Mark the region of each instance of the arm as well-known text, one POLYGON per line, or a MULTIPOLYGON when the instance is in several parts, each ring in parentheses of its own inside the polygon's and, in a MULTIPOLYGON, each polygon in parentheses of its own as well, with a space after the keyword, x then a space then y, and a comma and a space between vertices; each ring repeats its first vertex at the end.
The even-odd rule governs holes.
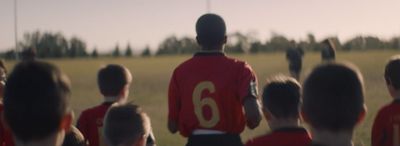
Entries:
POLYGON ((171 133, 176 133, 178 130, 178 120, 179 116, 180 104, 178 92, 178 88, 175 77, 175 71, 171 79, 169 87, 168 100, 168 128, 171 133))
POLYGON ((250 129, 252 129, 256 128, 259 124, 261 120, 261 110, 259 102, 257 98, 258 94, 257 80, 255 74, 252 70, 252 69, 249 64, 245 64, 243 70, 242 75, 240 80, 240 84, 239 91, 240 89, 239 96, 241 97, 242 105, 243 105, 246 119, 247 125, 250 129))
POLYGON ((245 114, 247 122, 247 127, 251 129, 258 127, 261 120, 261 112, 260 105, 257 99, 258 98, 252 97, 248 97, 244 99, 243 107, 244 105, 245 114))
POLYGON ((383 128, 383 124, 382 119, 383 118, 382 113, 379 112, 377 116, 375 118, 372 129, 371 138, 371 146, 382 146, 385 139, 385 132, 383 128))

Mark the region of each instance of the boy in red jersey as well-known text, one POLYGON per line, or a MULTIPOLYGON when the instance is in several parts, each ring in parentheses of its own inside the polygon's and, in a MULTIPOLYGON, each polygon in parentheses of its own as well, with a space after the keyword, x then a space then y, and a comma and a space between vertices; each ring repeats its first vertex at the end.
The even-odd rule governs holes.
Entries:
POLYGON ((16 65, 7 80, 7 84, 4 91, 4 114, 3 112, 4 123, 11 131, 16 146, 61 146, 66 132, 70 127, 73 117, 69 107, 70 87, 68 78, 56 67, 53 65, 48 63, 36 61, 32 61, 28 62, 21 62, 16 65))
POLYGON ((126 102, 129 93, 129 89, 132 79, 130 71, 126 68, 120 65, 110 64, 105 67, 100 69, 98 73, 98 85, 101 93, 104 97, 104 102, 101 104, 92 108, 86 110, 82 112, 79 118, 77 123, 77 127, 82 133, 88 142, 90 146, 105 146, 102 133, 103 123, 103 119, 107 111, 112 104, 118 102, 126 102))
POLYGON ((264 115, 268 122, 270 128, 272 132, 268 134, 258 137, 247 142, 246 146, 307 146, 311 143, 311 139, 308 133, 304 128, 300 126, 299 114, 300 99, 301 93, 301 85, 294 78, 283 76, 276 76, 265 85, 262 96, 263 100, 263 109, 264 115))
MULTIPOLYGON (((102 132, 103 126, 103 120, 106 113, 110 106, 114 103, 123 103, 127 100, 129 93, 129 88, 132 80, 132 76, 130 72, 126 67, 119 65, 114 64, 110 64, 103 68, 98 72, 98 85, 101 93, 104 97, 104 102, 100 105, 86 110, 82 112, 78 120, 77 127, 82 133, 85 138, 88 142, 90 146, 105 146, 104 137, 102 132)), ((148 146, 155 145, 155 139, 151 131, 151 133, 147 142, 148 146)))
POLYGON ((178 131, 185 137, 189 137, 187 146, 207 145, 210 146, 218 145, 243 146, 239 135, 244 129, 246 124, 252 129, 258 126, 261 119, 261 113, 257 96, 257 82, 255 74, 249 65, 245 62, 225 56, 223 49, 227 40, 225 22, 220 16, 213 14, 205 14, 199 18, 196 24, 197 41, 202 49, 191 58, 180 65, 174 71, 169 86, 168 101, 169 105, 168 120, 168 127, 171 133, 175 133, 178 131))
POLYGON ((390 94, 393 99, 393 101, 380 109, 377 115, 373 124, 372 130, 371 139, 372 146, 393 146, 400 145, 400 55, 396 55, 390 59, 386 66, 384 75, 387 87, 390 94))
POLYGON ((139 106, 131 104, 121 104, 123 105, 116 104, 111 107, 108 111, 105 118, 104 123, 104 129, 105 139, 108 145, 109 146, 145 146, 147 142, 146 141, 151 134, 151 129, 150 118, 142 110, 139 106))
POLYGON ((366 109, 364 102, 364 90, 363 79, 361 73, 354 65, 342 63, 329 62, 315 67, 303 84, 303 100, 302 111, 304 120, 309 123, 311 127, 310 129, 312 136, 312 146, 352 146, 353 144, 352 139, 355 126, 362 121, 365 115, 366 109))

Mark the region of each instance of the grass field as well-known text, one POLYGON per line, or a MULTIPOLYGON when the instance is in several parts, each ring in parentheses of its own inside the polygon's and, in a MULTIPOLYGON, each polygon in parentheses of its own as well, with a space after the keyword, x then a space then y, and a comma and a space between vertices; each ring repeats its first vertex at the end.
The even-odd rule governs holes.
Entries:
MULTIPOLYGON (((130 89, 130 99, 144 108, 151 118, 154 132, 159 146, 183 146, 186 140, 177 134, 174 135, 169 133, 166 127, 167 119, 167 90, 170 77, 174 68, 182 62, 192 56, 165 56, 167 57, 147 58, 117 58, 62 60, 46 60, 59 66, 70 78, 72 83, 72 106, 77 118, 82 110, 101 103, 103 98, 99 93, 97 88, 96 79, 97 71, 100 67, 110 63, 116 63, 124 65, 129 68, 133 75, 133 84, 130 89)), ((358 128, 354 137, 355 144, 369 146, 370 144, 370 131, 372 122, 379 107, 391 100, 387 92, 382 75, 385 64, 388 58, 398 52, 391 51, 383 52, 367 51, 369 52, 353 52, 339 53, 337 59, 350 61, 357 65, 361 70, 364 76, 366 87, 366 101, 368 109, 368 113, 366 119, 358 128)), ((280 73, 288 74, 286 61, 283 54, 279 53, 274 54, 242 55, 236 57, 246 61, 250 64, 256 72, 260 83, 259 88, 264 84, 267 77, 280 73)), ((305 57, 302 76, 305 77, 312 67, 320 62, 320 57, 318 53, 307 53, 305 57)), ((244 142, 249 138, 268 132, 265 120, 263 120, 261 126, 254 130, 247 130, 241 135, 244 142)), ((10 69, 15 64, 11 62, 7 64, 10 69)))

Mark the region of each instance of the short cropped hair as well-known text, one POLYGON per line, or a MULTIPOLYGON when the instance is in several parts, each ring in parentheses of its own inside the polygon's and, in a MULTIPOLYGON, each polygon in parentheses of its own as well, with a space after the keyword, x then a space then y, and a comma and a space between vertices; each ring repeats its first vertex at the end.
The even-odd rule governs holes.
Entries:
POLYGON ((214 14, 204 14, 197 20, 196 27, 197 38, 199 42, 200 45, 204 47, 212 47, 217 46, 223 44, 224 40, 226 36, 226 26, 224 21, 222 17, 218 15, 214 14))
POLYGON ((384 76, 387 84, 392 86, 397 90, 399 90, 400 88, 400 55, 398 55, 391 57, 391 58, 387 64, 385 68, 385 71, 384 76))
POLYGON ((5 119, 9 125, 13 134, 18 139, 24 142, 45 138, 58 131, 61 122, 64 115, 68 112, 69 108, 70 85, 69 80, 56 66, 48 63, 36 61, 30 62, 22 62, 16 65, 9 77, 5 87, 4 106, 4 111, 5 119))
POLYGON ((322 64, 314 68, 306 80, 305 80, 303 92, 303 108, 306 118, 311 126, 314 128, 327 130, 335 132, 346 130, 353 130, 359 119, 361 113, 364 112, 364 88, 362 75, 357 67, 348 63, 335 63, 331 62, 331 63, 322 64))
POLYGON ((98 85, 101 93, 105 96, 115 96, 119 95, 119 94, 124 87, 125 85, 130 84, 130 83, 132 79, 131 74, 129 70, 123 66, 115 64, 110 64, 100 69, 98 73, 98 85))
POLYGON ((264 88, 262 97, 263 99, 263 106, 271 112, 275 117, 280 118, 298 118, 299 114, 299 108, 301 99, 301 85, 293 78, 281 75, 272 78, 268 80, 264 88))
POLYGON ((146 135, 148 136, 150 132, 150 121, 149 117, 145 114, 139 106, 130 104, 122 104, 124 105, 114 104, 108 111, 105 117, 104 122, 104 133, 106 142, 111 146, 124 146, 131 145, 137 142, 142 136, 146 135))

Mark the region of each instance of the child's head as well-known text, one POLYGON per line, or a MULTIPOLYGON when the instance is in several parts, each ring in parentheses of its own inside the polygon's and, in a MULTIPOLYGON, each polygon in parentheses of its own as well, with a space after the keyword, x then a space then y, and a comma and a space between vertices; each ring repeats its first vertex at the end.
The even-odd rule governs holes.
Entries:
POLYGON ((301 85, 293 78, 281 75, 279 75, 267 81, 267 83, 264 88, 262 97, 263 99, 264 114, 271 125, 271 120, 298 120, 299 116, 299 110, 301 93, 301 85))
POLYGON ((122 105, 116 104, 111 107, 108 111, 105 117, 104 122, 104 133, 106 142, 111 146, 130 146, 134 145, 143 146, 146 144, 147 137, 149 136, 151 127, 150 124, 150 120, 148 116, 144 113, 140 107, 135 105, 129 104, 122 105))
POLYGON ((364 90, 363 79, 359 69, 354 66, 354 65, 342 63, 329 63, 316 66, 305 81, 303 91, 303 112, 305 120, 310 124, 313 129, 335 132, 346 131, 352 131, 357 123, 361 121, 365 115, 364 96, 364 90))
POLYGON ((125 67, 121 65, 114 64, 110 64, 100 69, 98 73, 98 85, 101 93, 106 97, 113 97, 118 98, 114 100, 122 100, 126 99, 129 93, 129 87, 132 80, 132 77, 130 71, 125 67))
POLYGON ((398 55, 391 57, 391 58, 387 64, 386 66, 384 75, 386 83, 388 87, 389 91, 392 96, 392 97, 399 98, 400 98, 398 94, 400 94, 399 92, 400 88, 400 55, 398 55))
MULTIPOLYGON (((5 87, 4 106, 4 115, 5 121, 10 128, 15 138, 20 142, 27 143, 35 141, 40 141, 48 138, 55 134, 62 134, 70 127, 72 120, 72 116, 69 110, 69 106, 70 86, 68 78, 55 66, 51 64, 43 62, 31 61, 33 62, 22 62, 16 65, 9 77, 5 87)), ((56 141, 61 143, 63 141, 56 141)))
POLYGON ((203 14, 197 21, 196 25, 196 29, 197 37, 196 37, 198 44, 204 48, 202 49, 208 49, 221 48, 226 42, 226 26, 224 21, 223 18, 218 15, 214 14, 203 14))

